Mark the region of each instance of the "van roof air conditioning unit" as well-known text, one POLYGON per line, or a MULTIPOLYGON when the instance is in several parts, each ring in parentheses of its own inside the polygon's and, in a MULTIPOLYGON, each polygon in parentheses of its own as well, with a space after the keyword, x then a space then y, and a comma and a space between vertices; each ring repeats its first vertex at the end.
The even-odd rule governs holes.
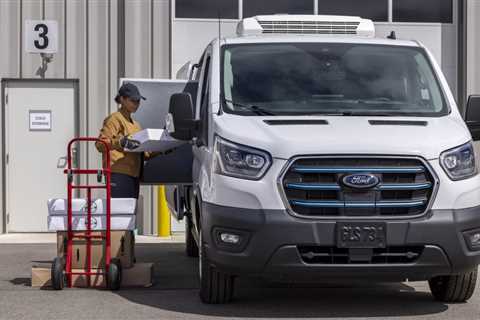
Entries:
POLYGON ((347 16, 313 15, 262 15, 243 19, 237 26, 237 36, 285 34, 293 34, 298 35, 302 34, 315 35, 345 35, 350 36, 375 37, 375 28, 373 22, 368 19, 363 19, 359 17, 347 16))

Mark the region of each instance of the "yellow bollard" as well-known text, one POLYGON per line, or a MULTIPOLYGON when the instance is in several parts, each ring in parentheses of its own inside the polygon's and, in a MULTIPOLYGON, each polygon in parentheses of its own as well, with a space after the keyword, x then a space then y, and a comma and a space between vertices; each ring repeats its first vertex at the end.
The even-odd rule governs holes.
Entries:
POLYGON ((165 192, 165 186, 157 186, 157 197, 158 201, 157 210, 158 210, 157 215, 157 223, 158 237, 167 237, 171 236, 171 221, 169 209, 167 203, 165 192))

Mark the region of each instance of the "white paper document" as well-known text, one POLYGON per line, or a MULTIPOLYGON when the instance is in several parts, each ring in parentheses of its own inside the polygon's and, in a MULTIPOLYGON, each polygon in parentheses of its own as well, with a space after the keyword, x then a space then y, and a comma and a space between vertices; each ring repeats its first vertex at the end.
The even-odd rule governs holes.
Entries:
POLYGON ((129 152, 161 152, 169 150, 184 144, 187 142, 183 141, 177 140, 170 136, 166 130, 162 129, 145 129, 138 132, 132 136, 132 139, 140 142, 141 146, 129 152))

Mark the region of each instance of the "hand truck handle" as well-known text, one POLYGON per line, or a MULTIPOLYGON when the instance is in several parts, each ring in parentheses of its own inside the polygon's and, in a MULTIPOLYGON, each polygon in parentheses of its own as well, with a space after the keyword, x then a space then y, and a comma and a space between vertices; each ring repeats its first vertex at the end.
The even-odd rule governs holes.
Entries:
POLYGON ((106 160, 103 165, 103 169, 110 170, 110 148, 107 142, 98 138, 88 137, 79 137, 71 140, 68 145, 67 154, 67 167, 68 169, 72 169, 72 148, 73 144, 77 142, 96 142, 103 144, 104 147, 106 152, 105 153, 105 160, 106 160))

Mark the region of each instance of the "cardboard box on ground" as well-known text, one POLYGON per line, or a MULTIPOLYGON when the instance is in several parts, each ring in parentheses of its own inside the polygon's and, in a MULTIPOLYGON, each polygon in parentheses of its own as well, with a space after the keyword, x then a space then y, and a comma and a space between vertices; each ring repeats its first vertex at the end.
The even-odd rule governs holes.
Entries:
MULTIPOLYGON (((137 263, 131 268, 122 270, 122 274, 121 287, 149 287, 152 285, 153 267, 153 263, 137 263)), ((47 288, 51 286, 51 267, 46 267, 34 266, 32 269, 32 273, 31 286, 34 287, 47 288)), ((102 274, 98 276, 91 276, 90 282, 90 286, 95 287, 106 287, 106 283, 102 274)), ((74 287, 87 287, 87 276, 74 275, 72 278, 74 287)), ((74 269, 73 272, 84 271, 80 269, 74 269)))
MULTIPOLYGON (((134 251, 135 243, 133 231, 127 231, 111 230, 111 257, 120 259, 123 270, 124 269, 132 268, 134 264, 134 260, 135 256, 134 251)), ((86 250, 87 239, 73 239, 72 258, 72 269, 87 269, 86 250)), ((92 239, 91 260, 91 264, 92 268, 103 268, 105 264, 105 239, 92 239)), ((66 256, 67 238, 67 231, 59 231, 57 234, 57 256, 62 257, 66 256)), ((92 235, 101 235, 105 236, 105 231, 94 231, 92 235)), ((77 231, 76 234, 82 234, 77 231)))
MULTIPOLYGON (((153 267, 153 263, 134 263, 134 250, 135 244, 133 231, 123 230, 125 231, 111 230, 111 257, 120 259, 122 266, 122 287, 148 287, 152 285, 153 267)), ((73 242, 73 254, 72 267, 74 272, 84 272, 87 266, 86 257, 86 239, 75 239, 73 242)), ((105 264, 105 241, 101 239, 93 239, 92 246, 91 257, 93 272, 101 271, 105 264)), ((51 286, 51 266, 33 266, 31 283, 32 287, 47 287, 51 286)), ((61 257, 65 256, 67 231, 59 231, 57 234, 57 255, 61 257)), ((90 287, 106 287, 106 282, 103 275, 90 276, 90 287)), ((87 287, 88 276, 78 275, 73 275, 72 279, 74 287, 87 287)), ((105 235, 105 231, 94 231, 93 235, 105 235)))

